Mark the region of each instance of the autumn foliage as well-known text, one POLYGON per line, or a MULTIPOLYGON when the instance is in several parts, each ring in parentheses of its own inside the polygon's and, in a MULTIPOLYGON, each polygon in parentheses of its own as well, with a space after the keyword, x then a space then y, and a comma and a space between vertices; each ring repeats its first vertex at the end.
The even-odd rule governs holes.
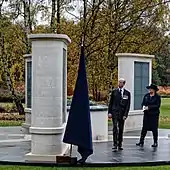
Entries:
MULTIPOLYGON (((153 63, 153 78, 158 85, 168 85, 168 81, 165 75, 166 71, 170 66, 170 53, 168 45, 169 39, 166 33, 169 26, 169 19, 170 13, 168 4, 169 0, 162 0, 158 1, 154 0, 137 0, 107 1, 103 0, 90 2, 83 10, 87 13, 80 12, 80 17, 76 18, 76 22, 73 20, 68 20, 62 13, 65 7, 69 7, 69 4, 59 4, 56 0, 56 4, 61 5, 56 9, 53 2, 52 7, 52 12, 50 12, 44 2, 35 1, 33 4, 16 4, 20 1, 9 1, 7 8, 0 11, 0 21, 1 25, 0 30, 4 34, 5 40, 5 48, 6 60, 8 64, 8 70, 15 90, 24 93, 25 69, 25 65, 23 55, 27 53, 31 53, 30 43, 27 38, 27 34, 34 33, 44 33, 59 32, 63 34, 66 34, 71 38, 72 42, 68 47, 67 68, 67 86, 68 95, 72 96, 76 80, 80 54, 80 48, 82 37, 84 37, 85 45, 86 64, 89 90, 90 96, 96 101, 107 100, 109 90, 113 87, 117 86, 117 76, 118 72, 117 67, 117 60, 116 53, 141 53, 154 54, 156 57, 153 63), (36 18, 39 11, 42 15, 42 19, 48 21, 46 25, 38 24, 36 18)), ((7 89, 4 71, 4 65, 0 59, 0 86, 7 89)), ((160 89, 161 93, 169 94, 169 90, 160 89)), ((3 7, 3 2, 0 7, 3 7)))

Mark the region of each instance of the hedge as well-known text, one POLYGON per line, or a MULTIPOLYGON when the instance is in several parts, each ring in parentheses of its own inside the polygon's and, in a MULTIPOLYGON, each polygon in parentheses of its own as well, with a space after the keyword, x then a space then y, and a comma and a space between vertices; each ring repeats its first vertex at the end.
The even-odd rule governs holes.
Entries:
POLYGON ((162 98, 170 98, 170 95, 161 95, 162 98))
MULTIPOLYGON (((13 102, 13 98, 12 94, 8 91, 1 91, 0 94, 0 102, 7 103, 12 103, 13 102)), ((25 95, 22 93, 16 93, 16 95, 20 98, 22 103, 26 102, 25 101, 25 95)))
POLYGON ((16 107, 15 103, 0 103, 0 113, 17 113, 18 111, 16 107))

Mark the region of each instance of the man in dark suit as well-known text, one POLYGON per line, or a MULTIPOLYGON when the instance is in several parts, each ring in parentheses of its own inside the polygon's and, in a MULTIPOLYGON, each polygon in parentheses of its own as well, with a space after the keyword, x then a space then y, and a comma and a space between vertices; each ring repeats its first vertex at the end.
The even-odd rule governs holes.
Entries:
POLYGON ((130 109, 131 95, 129 91, 124 88, 125 83, 126 83, 125 79, 121 78, 119 81, 118 88, 114 89, 111 94, 110 99, 108 111, 109 115, 109 118, 112 118, 113 126, 113 151, 117 151, 117 149, 122 150, 123 150, 122 146, 123 136, 124 123, 127 117, 128 117, 129 109, 130 109))

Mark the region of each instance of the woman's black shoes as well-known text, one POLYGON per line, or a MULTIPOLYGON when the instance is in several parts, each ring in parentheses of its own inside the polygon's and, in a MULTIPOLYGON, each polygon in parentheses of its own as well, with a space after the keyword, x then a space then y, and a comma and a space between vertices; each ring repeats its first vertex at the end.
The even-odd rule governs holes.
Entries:
POLYGON ((138 142, 140 143, 136 143, 136 147, 137 146, 143 147, 144 145, 144 143, 142 142, 138 142))
POLYGON ((153 142, 155 143, 151 146, 154 147, 158 147, 158 143, 157 142, 153 142))
MULTIPOLYGON (((138 146, 143 147, 144 145, 144 143, 140 142, 135 144, 137 145, 135 146, 138 146)), ((155 143, 151 146, 155 148, 156 147, 158 147, 158 143, 157 142, 153 142, 155 143)))

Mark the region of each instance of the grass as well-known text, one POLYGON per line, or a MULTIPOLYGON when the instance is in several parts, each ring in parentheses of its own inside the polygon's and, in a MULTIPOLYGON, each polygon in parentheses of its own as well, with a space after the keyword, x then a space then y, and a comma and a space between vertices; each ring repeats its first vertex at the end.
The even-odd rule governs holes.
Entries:
POLYGON ((0 166, 0 170, 31 170, 29 169, 34 170, 170 170, 170 166, 162 166, 146 167, 111 167, 95 168, 84 168, 86 167, 82 168, 66 167, 65 168, 51 167, 37 167, 33 166, 35 167, 29 166, 0 166))
MULTIPOLYGON (((161 112, 160 115, 159 128, 168 129, 170 129, 170 98, 162 98, 161 109, 160 107, 161 112)), ((110 124, 113 122, 109 121, 109 125, 110 124)))
MULTIPOLYGON (((161 108, 161 112, 160 119, 159 128, 170 129, 170 98, 162 98, 161 108)), ((9 121, 5 120, 5 121, 0 120, 0 126, 21 126, 23 122, 24 121, 9 121)), ((8 103, 0 103, 0 106, 3 106, 7 104, 8 103)), ((109 124, 113 122, 109 121, 109 124)))
POLYGON ((159 128, 164 129, 170 129, 170 117, 168 116, 160 116, 159 124, 159 128))
POLYGON ((6 120, 0 120, 0 127, 4 127, 13 126, 21 126, 23 122, 24 121, 20 121, 6 120))
POLYGON ((159 128, 168 129, 170 129, 170 98, 162 98, 161 108, 160 119, 159 124, 159 128))
POLYGON ((170 98, 162 98, 161 107, 161 116, 165 116, 170 117, 170 98))

